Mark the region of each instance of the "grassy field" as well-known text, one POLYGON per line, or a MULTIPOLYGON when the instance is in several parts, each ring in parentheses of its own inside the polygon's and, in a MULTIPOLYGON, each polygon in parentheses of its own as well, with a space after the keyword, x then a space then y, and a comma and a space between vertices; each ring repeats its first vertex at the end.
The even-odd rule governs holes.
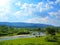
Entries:
POLYGON ((59 42, 48 42, 44 39, 47 37, 38 37, 34 38, 24 38, 12 40, 8 40, 6 41, 0 42, 0 45, 60 45, 59 42))
MULTIPOLYGON (((2 41, 1 40, 0 45, 60 45, 60 33, 56 33, 56 36, 58 40, 57 42, 50 42, 46 41, 46 36, 39 37, 31 38, 23 38, 11 40, 2 41)), ((49 37, 49 36, 48 35, 48 37, 49 37)))

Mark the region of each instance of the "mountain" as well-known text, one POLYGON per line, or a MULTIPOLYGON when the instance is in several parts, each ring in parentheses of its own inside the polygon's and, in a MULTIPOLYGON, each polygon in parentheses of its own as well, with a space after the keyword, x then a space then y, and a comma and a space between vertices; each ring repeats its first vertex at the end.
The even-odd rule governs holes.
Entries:
POLYGON ((3 25, 15 27, 26 28, 33 28, 42 27, 42 28, 47 26, 51 26, 53 25, 41 24, 29 23, 17 22, 0 22, 0 26, 3 25))

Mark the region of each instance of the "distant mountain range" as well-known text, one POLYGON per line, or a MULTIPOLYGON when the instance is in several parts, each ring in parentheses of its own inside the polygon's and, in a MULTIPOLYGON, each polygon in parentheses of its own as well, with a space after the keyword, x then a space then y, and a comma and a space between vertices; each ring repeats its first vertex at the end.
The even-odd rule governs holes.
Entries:
POLYGON ((29 23, 17 22, 0 22, 0 26, 3 25, 15 27, 26 28, 33 28, 42 27, 42 28, 47 26, 51 26, 53 25, 41 24, 29 23))

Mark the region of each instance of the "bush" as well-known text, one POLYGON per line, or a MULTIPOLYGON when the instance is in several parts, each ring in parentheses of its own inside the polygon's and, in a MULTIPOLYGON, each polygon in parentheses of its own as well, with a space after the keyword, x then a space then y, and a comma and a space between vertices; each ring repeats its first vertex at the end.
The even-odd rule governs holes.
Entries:
POLYGON ((22 44, 17 44, 20 45, 22 44))
POLYGON ((39 45, 45 45, 43 44, 36 44, 39 45))
POLYGON ((46 40, 49 42, 57 42, 57 37, 55 36, 51 36, 53 37, 46 37, 46 40))
POLYGON ((30 32, 20 32, 16 35, 26 34, 30 34, 30 32))
POLYGON ((26 43, 28 44, 24 44, 27 45, 36 45, 33 43, 26 43))
POLYGON ((13 45, 13 43, 9 44, 12 45, 13 45))

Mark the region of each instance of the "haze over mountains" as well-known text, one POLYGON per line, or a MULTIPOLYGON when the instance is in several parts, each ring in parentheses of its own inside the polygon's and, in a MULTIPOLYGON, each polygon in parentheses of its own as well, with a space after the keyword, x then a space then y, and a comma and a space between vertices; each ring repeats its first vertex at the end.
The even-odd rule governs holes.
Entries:
POLYGON ((15 27, 26 28, 34 28, 41 27, 52 26, 52 25, 45 24, 41 24, 29 23, 17 22, 0 22, 0 26, 3 25, 15 27))

